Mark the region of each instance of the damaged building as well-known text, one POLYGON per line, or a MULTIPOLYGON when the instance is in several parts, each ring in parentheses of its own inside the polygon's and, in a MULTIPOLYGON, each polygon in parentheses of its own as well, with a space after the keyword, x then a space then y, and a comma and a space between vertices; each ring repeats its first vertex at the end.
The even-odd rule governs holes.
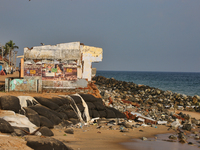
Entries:
POLYGON ((47 45, 37 46, 30 48, 24 48, 24 56, 21 60, 20 79, 12 79, 10 78, 6 79, 6 91, 33 91, 40 92, 47 89, 70 89, 83 88, 87 87, 88 82, 90 82, 92 78, 96 73, 96 69, 91 67, 93 62, 98 62, 102 61, 102 57, 103 52, 102 48, 87 46, 79 42, 73 42, 69 43, 63 43, 55 45, 47 45))

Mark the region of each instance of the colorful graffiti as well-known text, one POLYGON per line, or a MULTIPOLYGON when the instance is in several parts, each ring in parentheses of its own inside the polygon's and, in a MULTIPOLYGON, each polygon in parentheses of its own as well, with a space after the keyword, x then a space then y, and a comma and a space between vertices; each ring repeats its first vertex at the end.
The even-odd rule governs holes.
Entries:
POLYGON ((73 81, 77 80, 77 66, 75 61, 69 61, 71 62, 63 63, 52 63, 34 64, 25 64, 24 67, 24 76, 41 76, 42 78, 42 80, 46 80, 61 81, 73 81))
POLYGON ((60 81, 67 80, 72 81, 77 80, 77 68, 72 68, 66 67, 66 65, 61 63, 59 64, 43 64, 42 67, 42 80, 55 80, 60 81))
POLYGON ((24 76, 42 76, 41 65, 39 64, 24 64, 24 76))

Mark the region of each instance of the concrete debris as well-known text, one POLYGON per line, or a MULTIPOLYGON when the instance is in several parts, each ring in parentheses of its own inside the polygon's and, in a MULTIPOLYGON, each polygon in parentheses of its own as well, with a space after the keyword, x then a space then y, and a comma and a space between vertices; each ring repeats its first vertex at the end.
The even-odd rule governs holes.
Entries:
MULTIPOLYGON (((153 125, 151 124, 158 125, 170 125, 172 129, 183 128, 181 129, 190 131, 193 128, 200 123, 200 120, 196 120, 195 118, 192 118, 188 115, 178 112, 178 110, 200 111, 200 96, 197 95, 193 96, 188 96, 183 94, 175 93, 168 91, 163 91, 157 88, 151 87, 144 85, 138 85, 132 82, 119 81, 113 78, 106 78, 102 76, 98 76, 93 78, 99 90, 103 100, 106 106, 114 108, 125 114, 126 118, 140 124, 153 125)), ((138 127, 138 125, 133 125, 133 127, 138 127)))

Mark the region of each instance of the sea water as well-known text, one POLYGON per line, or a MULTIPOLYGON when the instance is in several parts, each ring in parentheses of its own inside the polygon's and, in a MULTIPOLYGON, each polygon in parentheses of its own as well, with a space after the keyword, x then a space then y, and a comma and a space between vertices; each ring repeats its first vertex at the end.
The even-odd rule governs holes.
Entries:
POLYGON ((165 91, 167 90, 178 93, 183 94, 190 96, 199 95, 200 97, 200 73, 180 72, 147 72, 129 71, 97 71, 96 77, 97 76, 103 76, 107 78, 114 78, 117 80, 129 82, 133 82, 133 83, 138 84, 149 85, 147 86, 158 88, 165 91))

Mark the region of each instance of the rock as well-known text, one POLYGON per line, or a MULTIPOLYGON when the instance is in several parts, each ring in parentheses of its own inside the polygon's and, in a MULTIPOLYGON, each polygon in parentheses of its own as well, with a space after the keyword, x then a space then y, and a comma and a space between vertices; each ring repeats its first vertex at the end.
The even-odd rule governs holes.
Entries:
POLYGON ((73 125, 75 125, 80 122, 79 121, 78 119, 70 118, 69 120, 71 121, 73 125))
POLYGON ((22 109, 26 110, 25 111, 25 114, 26 116, 30 121, 31 122, 37 126, 38 127, 40 127, 40 119, 38 113, 30 108, 26 107, 22 109))
POLYGON ((54 126, 54 124, 47 118, 43 116, 41 116, 39 115, 40 120, 40 124, 41 128, 43 126, 45 126, 49 128, 53 128, 54 126))
POLYGON ((82 104, 82 101, 80 97, 75 95, 69 95, 74 101, 76 104, 82 104))
POLYGON ((123 125, 127 128, 132 128, 132 127, 131 123, 127 122, 123 122, 125 123, 123 125))
POLYGON ((110 109, 112 108, 107 107, 106 109, 107 117, 105 118, 116 118, 116 117, 115 113, 110 109))
POLYGON ((38 105, 36 106, 32 106, 28 107, 30 108, 37 112, 38 114, 47 118, 50 120, 52 120, 50 121, 56 125, 59 124, 62 120, 57 116, 51 112, 52 111, 47 108, 43 106, 38 105))
POLYGON ((64 132, 68 134, 74 134, 74 130, 71 128, 67 129, 64 131, 64 132))
POLYGON ((5 96, 1 96, 0 99, 0 108, 3 110, 11 110, 17 113, 19 113, 19 111, 21 108, 20 103, 18 98, 14 96, 7 95, 5 96))
POLYGON ((179 133, 178 132, 178 137, 179 139, 183 139, 186 140, 186 138, 183 132, 179 133))
POLYGON ((104 105, 102 104, 104 103, 97 102, 93 102, 93 103, 98 111, 101 111, 106 109, 104 105))
POLYGON ((186 139, 180 139, 179 142, 182 143, 187 143, 186 139))
POLYGON ((173 140, 177 140, 177 137, 173 135, 170 135, 168 138, 173 140))
POLYGON ((94 109, 95 110, 91 110, 92 112, 92 117, 95 118, 100 117, 100 115, 98 111, 94 109))
POLYGON ((192 127, 192 125, 190 124, 183 124, 182 130, 183 129, 184 130, 191 131, 192 127))
POLYGON ((107 115, 105 110, 101 111, 98 111, 99 114, 101 118, 106 118, 107 115))
POLYGON ((88 107, 88 109, 93 110, 91 109, 95 109, 95 105, 91 102, 86 102, 86 103, 88 107))
POLYGON ((29 128, 17 127, 13 127, 14 129, 14 133, 15 131, 16 136, 22 136, 27 135, 27 132, 31 132, 29 130, 29 128))
POLYGON ((118 118, 126 118, 125 114, 121 113, 121 112, 114 108, 108 108, 111 110, 115 113, 117 119, 118 118))
POLYGON ((64 111, 64 112, 68 117, 69 118, 76 118, 77 120, 77 114, 72 110, 66 110, 68 111, 64 111))
POLYGON ((189 145, 193 145, 193 143, 192 142, 188 142, 189 145))
POLYGON ((27 146, 28 146, 35 150, 70 150, 72 149, 68 147, 60 141, 53 138, 45 138, 33 136, 29 136, 25 139, 27 142, 27 146))
POLYGON ((59 108, 59 106, 55 103, 46 98, 42 97, 34 97, 40 104, 45 106, 53 110, 55 110, 59 108))
POLYGON ((200 139, 200 137, 197 135, 196 135, 193 137, 197 140, 200 139))
POLYGON ((63 104, 65 104, 69 105, 71 102, 71 100, 67 97, 61 97, 63 96, 59 97, 60 99, 58 100, 61 100, 63 104))
POLYGON ((146 137, 142 137, 142 139, 143 141, 148 140, 146 137))
POLYGON ((45 127, 41 127, 39 130, 40 133, 44 136, 54 136, 53 132, 48 128, 44 126, 45 127))
POLYGON ((53 97, 50 99, 48 99, 59 106, 62 106, 64 104, 61 99, 60 97, 53 97))
POLYGON ((5 133, 10 133, 14 132, 14 130, 12 126, 5 120, 1 118, 0 119, 0 132, 5 133))
POLYGON ((62 125, 61 126, 66 128, 71 126, 72 125, 74 124, 70 121, 65 120, 63 121, 58 125, 62 125))
POLYGON ((85 110, 85 106, 84 108, 82 104, 77 104, 77 106, 81 113, 82 112, 85 110))

